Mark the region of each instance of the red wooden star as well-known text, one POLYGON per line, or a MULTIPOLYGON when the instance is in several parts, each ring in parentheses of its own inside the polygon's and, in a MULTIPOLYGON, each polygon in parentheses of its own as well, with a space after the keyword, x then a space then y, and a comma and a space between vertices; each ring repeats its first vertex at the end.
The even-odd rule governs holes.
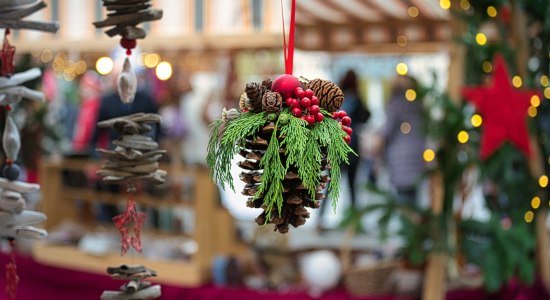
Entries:
POLYGON ((113 218, 115 225, 121 234, 121 255, 124 255, 129 250, 130 246, 134 248, 137 251, 141 253, 142 249, 140 233, 146 216, 145 213, 138 212, 135 206, 135 203, 133 199, 129 199, 127 202, 127 207, 123 214, 118 215, 113 218))
POLYGON ((10 45, 7 39, 7 32, 3 43, 2 49, 0 52, 0 75, 3 76, 9 76, 13 74, 15 70, 14 63, 14 61, 15 47, 10 45))
POLYGON ((532 91, 522 91, 512 86, 510 81, 506 64, 502 56, 497 55, 494 60, 494 71, 492 75, 491 81, 488 85, 473 87, 467 87, 462 90, 462 94, 464 98, 475 105, 477 110, 483 118, 483 126, 481 141, 481 159, 487 159, 507 141, 514 145, 528 157, 531 153, 526 119, 528 109, 530 105, 530 98, 539 93, 532 91))

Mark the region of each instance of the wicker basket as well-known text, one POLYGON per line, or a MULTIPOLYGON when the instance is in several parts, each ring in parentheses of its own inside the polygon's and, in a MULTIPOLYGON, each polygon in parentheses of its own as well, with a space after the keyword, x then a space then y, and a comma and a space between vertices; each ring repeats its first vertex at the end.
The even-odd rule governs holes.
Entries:
POLYGON ((348 292, 355 296, 364 296, 388 294, 392 293, 395 285, 394 283, 393 276, 394 272, 400 267, 400 261, 383 261, 379 262, 374 265, 366 267, 351 267, 351 244, 353 237, 355 234, 351 229, 347 233, 347 237, 342 244, 341 256, 344 274, 344 284, 348 292))

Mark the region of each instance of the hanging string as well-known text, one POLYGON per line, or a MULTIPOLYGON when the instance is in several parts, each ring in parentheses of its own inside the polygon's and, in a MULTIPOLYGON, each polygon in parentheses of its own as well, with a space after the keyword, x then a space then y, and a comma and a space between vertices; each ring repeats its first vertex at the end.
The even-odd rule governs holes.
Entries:
POLYGON ((291 0, 291 11, 289 31, 288 45, 287 46, 285 25, 284 12, 283 0, 281 0, 281 10, 283 29, 283 49, 285 64, 285 73, 291 75, 292 75, 293 71, 293 63, 295 43, 295 12, 296 0, 291 0))

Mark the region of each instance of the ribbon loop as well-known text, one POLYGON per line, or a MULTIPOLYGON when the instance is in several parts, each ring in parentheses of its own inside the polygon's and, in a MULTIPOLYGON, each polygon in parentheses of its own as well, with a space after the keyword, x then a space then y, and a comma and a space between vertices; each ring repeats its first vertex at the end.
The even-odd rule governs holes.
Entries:
POLYGON ((288 45, 287 46, 286 35, 284 13, 283 0, 281 0, 282 23, 283 25, 283 49, 285 64, 285 73, 291 75, 292 75, 293 71, 293 63, 295 43, 295 12, 296 0, 291 0, 291 11, 289 31, 288 45))

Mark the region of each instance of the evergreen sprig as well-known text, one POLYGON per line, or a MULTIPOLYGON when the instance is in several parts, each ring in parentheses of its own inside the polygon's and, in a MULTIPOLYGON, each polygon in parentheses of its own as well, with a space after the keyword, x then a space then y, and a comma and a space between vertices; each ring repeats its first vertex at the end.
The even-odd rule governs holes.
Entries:
POLYGON ((211 177, 224 188, 227 183, 234 191, 233 179, 231 173, 231 161, 247 137, 252 136, 266 123, 266 114, 262 112, 260 113, 245 113, 241 114, 235 119, 225 122, 219 120, 213 123, 213 129, 211 133, 208 148, 207 163, 211 171, 211 177), (225 128, 220 132, 221 123, 225 123, 225 128))
POLYGON ((280 147, 277 132, 278 123, 277 123, 270 139, 269 145, 260 162, 260 166, 264 169, 262 176, 260 185, 256 194, 255 198, 264 197, 263 201, 267 208, 267 219, 270 219, 273 208, 276 204, 279 215, 280 215, 284 199, 283 198, 283 188, 282 183, 287 170, 282 164, 279 151, 280 147))

